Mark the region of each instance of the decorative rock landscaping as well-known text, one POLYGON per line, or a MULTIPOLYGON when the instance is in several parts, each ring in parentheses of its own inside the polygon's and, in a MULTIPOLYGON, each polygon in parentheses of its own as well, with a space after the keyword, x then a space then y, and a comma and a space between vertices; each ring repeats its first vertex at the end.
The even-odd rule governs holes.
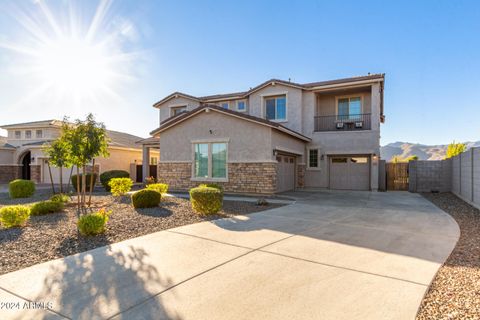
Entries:
MULTIPOLYGON (((179 226, 241 214, 246 214, 270 209, 281 206, 281 204, 270 204, 266 206, 258 206, 254 203, 241 201, 224 201, 222 210, 216 214, 207 216, 201 216, 193 211, 189 200, 172 197, 163 197, 159 207, 140 209, 134 209, 128 197, 115 198, 108 194, 101 194, 95 193, 92 198, 91 212, 96 212, 103 208, 112 211, 104 233, 96 236, 84 236, 79 233, 77 226, 77 216, 76 205, 74 201, 65 205, 63 212, 40 215, 32 215, 24 227, 7 229, 0 228, 0 275, 50 260, 74 254, 128 239, 179 226)), ((50 193, 36 194, 33 198, 15 199, 10 199, 7 194, 0 194, 0 208, 7 205, 20 204, 30 205, 36 202, 49 199, 50 193)))
POLYGON ((459 225, 461 232, 460 238, 455 248, 445 263, 439 270, 423 300, 416 319, 480 319, 480 210, 474 208, 451 193, 432 194, 432 193, 422 195, 453 217, 459 225))

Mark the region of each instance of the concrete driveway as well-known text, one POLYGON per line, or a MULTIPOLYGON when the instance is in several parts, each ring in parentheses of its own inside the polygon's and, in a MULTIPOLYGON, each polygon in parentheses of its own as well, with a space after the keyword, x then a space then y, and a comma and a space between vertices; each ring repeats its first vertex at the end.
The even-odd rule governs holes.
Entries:
POLYGON ((424 294, 436 272, 454 247, 459 235, 458 226, 452 218, 417 194, 402 193, 336 192, 294 193, 299 199, 295 204, 261 213, 186 226, 152 234, 17 271, 0 277, 0 302, 11 302, 10 309, 0 308, 0 318, 92 319, 101 318, 128 319, 413 319, 424 294), (52 310, 37 309, 25 301, 44 303, 52 310))

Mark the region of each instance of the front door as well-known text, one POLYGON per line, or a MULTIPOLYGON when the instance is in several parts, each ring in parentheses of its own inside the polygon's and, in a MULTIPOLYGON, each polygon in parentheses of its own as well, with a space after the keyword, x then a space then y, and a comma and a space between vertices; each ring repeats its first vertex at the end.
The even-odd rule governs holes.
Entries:
POLYGON ((31 156, 31 152, 29 151, 23 156, 22 161, 22 179, 26 180, 30 180, 31 178, 30 170, 31 156))
POLYGON ((283 155, 277 155, 276 159, 278 163, 277 166, 277 192, 283 192, 293 190, 295 189, 295 157, 291 156, 283 155))

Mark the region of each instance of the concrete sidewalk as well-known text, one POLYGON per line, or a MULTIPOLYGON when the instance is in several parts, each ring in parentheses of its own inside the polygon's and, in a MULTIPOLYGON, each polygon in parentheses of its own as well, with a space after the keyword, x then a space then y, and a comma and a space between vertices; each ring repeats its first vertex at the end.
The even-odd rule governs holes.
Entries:
POLYGON ((103 319, 109 318, 122 319, 413 319, 424 294, 439 267, 445 260, 455 245, 459 235, 458 227, 452 218, 418 195, 406 193, 322 192, 302 195, 295 204, 254 214, 184 226, 129 240, 83 253, 30 267, 0 277, 0 302, 19 302, 20 307, 0 310, 0 319, 44 318, 103 319), (21 309, 25 301, 43 302, 51 305, 51 310, 21 309))

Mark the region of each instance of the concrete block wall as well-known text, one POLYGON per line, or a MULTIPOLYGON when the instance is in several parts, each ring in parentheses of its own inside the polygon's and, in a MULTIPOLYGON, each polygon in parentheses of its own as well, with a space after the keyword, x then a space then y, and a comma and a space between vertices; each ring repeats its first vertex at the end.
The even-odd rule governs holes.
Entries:
POLYGON ((409 191, 414 192, 430 192, 434 191, 439 192, 447 192, 451 190, 452 164, 450 160, 446 160, 444 161, 441 160, 437 161, 411 161, 409 164, 409 191))
POLYGON ((460 180, 461 182, 460 175, 460 159, 459 157, 455 157, 451 159, 452 163, 452 184, 451 191, 454 193, 460 193, 460 180))
POLYGON ((472 153, 470 150, 459 155, 460 161, 460 190, 459 194, 463 197, 467 199, 471 199, 472 197, 472 153))

